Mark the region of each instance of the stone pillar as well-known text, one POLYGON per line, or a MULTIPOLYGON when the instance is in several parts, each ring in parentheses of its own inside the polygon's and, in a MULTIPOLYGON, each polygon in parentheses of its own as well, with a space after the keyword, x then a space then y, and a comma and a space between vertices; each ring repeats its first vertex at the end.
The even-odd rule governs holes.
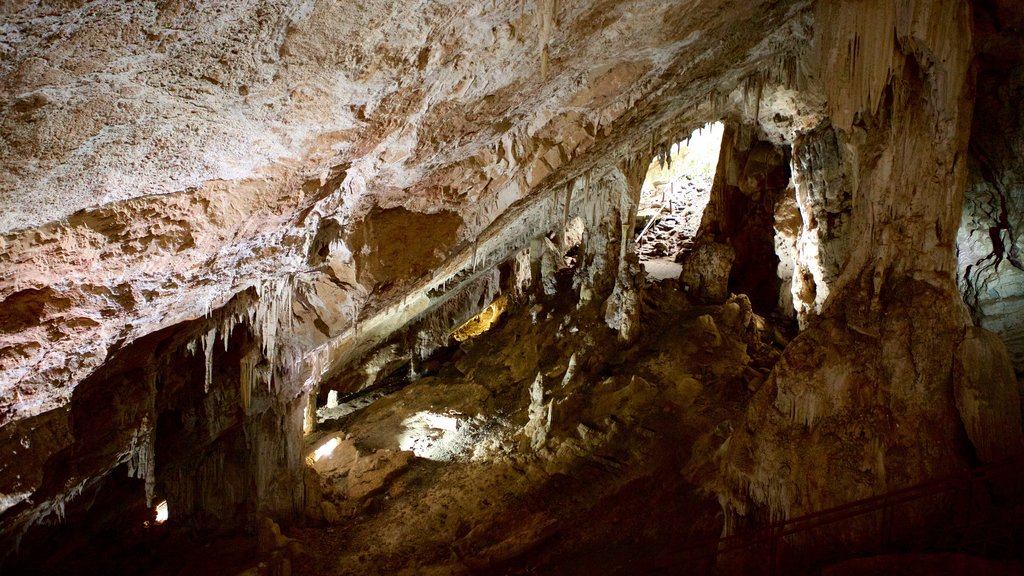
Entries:
POLYGON ((640 328, 640 293, 643 284, 644 272, 638 261, 635 251, 633 233, 635 226, 641 191, 649 163, 643 157, 634 157, 623 163, 619 168, 625 177, 625 187, 620 193, 617 214, 619 237, 615 283, 612 293, 605 303, 605 321, 607 325, 618 332, 619 339, 624 342, 630 342, 638 336, 640 328))
MULTIPOLYGON (((888 0, 848 0, 819 4, 815 32, 821 73, 833 125, 852 170, 852 206, 849 227, 850 255, 822 308, 821 316, 791 343, 721 452, 718 496, 727 514, 777 518, 802 514, 893 490, 968 466, 963 446, 984 422, 1005 422, 1007 418, 968 414, 972 427, 964 429, 951 386, 958 363, 1006 358, 990 348, 991 339, 977 338, 957 354, 970 323, 955 283, 955 243, 966 176, 966 155, 973 96, 970 70, 972 21, 969 3, 962 0, 893 3, 888 0)), ((1004 439, 1005 454, 1016 453, 1021 443, 1019 428, 1004 439)), ((968 380, 983 372, 968 367, 956 371, 968 380)), ((992 405, 971 404, 970 409, 992 410, 992 405)), ((957 387, 984 387, 987 383, 971 382, 957 387)))
POLYGON ((810 132, 798 135, 793 144, 793 175, 796 206, 800 223, 793 242, 793 266, 790 290, 792 307, 802 327, 806 327, 810 318, 819 314, 849 255, 850 245, 856 241, 846 233, 851 217, 851 163, 845 156, 835 130, 830 122, 826 121, 810 132))
POLYGON ((746 294, 760 313, 775 311, 779 300, 778 259, 775 244, 775 207, 789 185, 789 150, 760 139, 755 125, 733 122, 726 123, 715 179, 693 250, 684 262, 681 280, 685 287, 699 299, 715 302, 723 302, 730 292, 746 294))

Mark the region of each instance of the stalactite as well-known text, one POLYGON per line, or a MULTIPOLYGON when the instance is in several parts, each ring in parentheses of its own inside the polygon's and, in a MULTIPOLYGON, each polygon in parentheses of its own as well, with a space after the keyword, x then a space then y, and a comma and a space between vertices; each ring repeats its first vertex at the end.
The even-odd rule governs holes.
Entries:
POLYGON ((549 66, 549 57, 551 36, 553 31, 556 26, 557 4, 557 0, 536 0, 536 22, 538 29, 538 45, 541 57, 541 73, 542 79, 546 80, 548 76, 549 66))
POLYGON ((826 81, 825 89, 834 125, 844 129, 853 124, 855 114, 860 111, 873 114, 877 111, 886 86, 893 75, 895 45, 899 7, 897 3, 886 0, 869 0, 875 6, 867 10, 860 3, 842 2, 828 5, 828 11, 821 6, 817 18, 824 22, 828 19, 831 24, 821 26, 817 37, 823 59, 822 65, 830 81, 826 81))
POLYGON ((765 73, 759 72, 748 76, 744 82, 743 94, 744 106, 747 115, 753 118, 753 125, 759 125, 761 100, 762 99, 765 82, 765 73))
POLYGON ((147 385, 151 404, 148 416, 149 432, 146 444, 146 457, 144 469, 145 485, 145 494, 147 507, 152 507, 155 492, 156 478, 156 436, 157 414, 156 407, 157 393, 156 380, 157 374, 155 369, 149 368, 146 374, 147 385))
POLYGON ((204 351, 205 361, 205 369, 204 392, 208 393, 212 382, 213 372, 213 350, 217 333, 215 328, 210 328, 208 332, 202 337, 202 346, 204 351))
POLYGON ((564 205, 559 237, 559 248, 563 254, 567 250, 566 241, 566 231, 570 217, 570 214, 573 188, 576 182, 571 182, 566 185, 564 205))
POLYGON ((294 289, 294 280, 290 275, 256 284, 257 303, 248 310, 249 324, 255 336, 259 340, 263 356, 269 363, 269 376, 266 383, 269 391, 273 387, 279 353, 278 346, 278 335, 281 328, 290 329, 293 323, 292 304, 294 289))
POLYGON ((258 367, 261 360, 260 352, 258 348, 254 348, 241 358, 240 363, 239 383, 240 387, 240 397, 243 410, 248 414, 251 404, 252 393, 254 386, 259 378, 258 367))
POLYGON ((233 313, 225 313, 220 331, 224 346, 224 351, 227 352, 229 348, 230 339, 234 328, 242 319, 240 315, 233 313))
MULTIPOLYGON (((479 312, 478 302, 491 302, 499 294, 500 274, 495 266, 516 257, 531 239, 563 232, 573 217, 580 217, 585 231, 581 242, 582 262, 586 263, 574 280, 574 286, 586 285, 592 294, 596 279, 602 278, 601 288, 614 277, 614 264, 619 254, 618 238, 622 235, 618 191, 621 186, 619 171, 611 169, 608 176, 598 176, 592 168, 581 178, 566 183, 564 193, 560 187, 541 191, 542 196, 515 212, 511 220, 492 223, 492 227, 501 226, 500 233, 493 233, 494 228, 484 229, 462 257, 463 262, 436 271, 418 290, 420 295, 412 306, 422 309, 415 314, 403 319, 409 306, 396 301, 377 311, 363 322, 357 322, 341 336, 333 339, 303 360, 310 370, 310 380, 318 381, 323 374, 335 371, 357 360, 376 345, 370 343, 381 336, 380 326, 394 326, 398 322, 418 332, 416 348, 421 359, 440 343, 447 342, 450 330, 479 312)), ((520 145, 518 141, 509 148, 520 145)))
POLYGON ((155 486, 155 423, 150 415, 144 415, 140 425, 135 431, 130 450, 131 454, 128 460, 128 471, 129 477, 143 479, 145 483, 145 494, 147 506, 151 507, 153 502, 155 486))

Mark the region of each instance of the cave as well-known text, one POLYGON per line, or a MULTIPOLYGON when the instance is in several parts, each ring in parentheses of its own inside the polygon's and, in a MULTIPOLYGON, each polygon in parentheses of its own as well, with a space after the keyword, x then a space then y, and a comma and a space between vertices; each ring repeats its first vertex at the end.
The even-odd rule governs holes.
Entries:
POLYGON ((174 0, 143 2, 13 0, 0 9, 0 503, 0 573, 21 575, 676 574, 1024 574, 1024 110, 1024 12, 1014 0, 792 0, 389 2, 174 0))
POLYGON ((634 245, 640 261, 648 277, 655 281, 680 277, 681 262, 685 261, 694 244, 709 201, 724 130, 722 122, 714 122, 699 128, 685 140, 673 144, 653 159, 645 177, 637 209, 636 227, 634 231, 634 245))

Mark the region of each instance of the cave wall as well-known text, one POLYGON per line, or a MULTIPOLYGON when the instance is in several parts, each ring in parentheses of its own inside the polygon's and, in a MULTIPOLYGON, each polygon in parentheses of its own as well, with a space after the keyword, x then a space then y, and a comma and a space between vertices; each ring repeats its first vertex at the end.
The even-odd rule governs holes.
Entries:
POLYGON ((790 180, 790 150, 788 146, 778 146, 759 135, 760 125, 733 120, 727 123, 723 135, 721 150, 709 201, 702 218, 696 241, 698 246, 709 242, 729 246, 733 255, 731 266, 725 272, 728 276, 726 287, 729 292, 748 295, 758 312, 767 313, 778 309, 781 284, 778 276, 779 258, 776 252, 774 233, 776 206, 788 188, 790 180))
POLYGON ((815 23, 818 68, 838 146, 851 171, 837 182, 850 182, 850 213, 842 228, 851 241, 845 263, 829 290, 820 313, 787 348, 768 381, 753 397, 746 416, 723 446, 720 456, 721 476, 717 494, 732 523, 739 518, 784 518, 877 494, 970 465, 978 459, 1002 459, 1019 454, 1021 443, 1019 403, 979 402, 966 407, 959 397, 1013 397, 1007 391, 1017 385, 1002 366, 992 380, 980 375, 977 365, 1007 357, 998 339, 977 340, 956 284, 955 243, 968 173, 966 160, 974 94, 971 37, 973 22, 970 4, 954 1, 900 4, 875 1, 819 5, 815 23), (978 418, 973 410, 981 410, 992 422, 1011 422, 998 450, 970 423, 978 418))
MULTIPOLYGON (((290 386, 285 367, 273 367, 262 342, 248 324, 235 325, 230 312, 222 311, 211 318, 156 332, 113 355, 110 361, 76 387, 68 409, 13 424, 4 429, 41 460, 16 462, 0 473, 4 486, 21 486, 23 496, 5 509, 4 542, 0 554, 4 562, 36 570, 51 553, 54 533, 75 532, 52 553, 53 561, 88 550, 89 539, 103 538, 99 549, 122 538, 131 543, 147 539, 141 532, 143 521, 151 521, 155 502, 165 500, 177 526, 201 530, 248 528, 260 517, 294 518, 302 506, 301 494, 295 487, 301 484, 302 428, 307 399, 302 389, 290 386), (233 328, 219 333, 207 324, 231 324, 233 328), (101 507, 92 505, 97 497, 109 503, 101 507)), ((245 293, 228 305, 233 313, 251 307, 257 294, 245 293)))
POLYGON ((975 323, 1000 335, 1008 347, 1018 375, 1024 372, 1024 254, 1024 141, 1024 114, 1016 104, 1024 94, 1024 67, 1020 17, 1005 9, 994 8, 978 15, 977 96, 968 152, 968 177, 962 219, 957 241, 958 255, 958 281, 975 323))
POLYGON ((847 230, 851 216, 851 185, 849 171, 852 167, 844 152, 835 130, 827 120, 812 130, 797 136, 793 143, 794 202, 788 207, 789 214, 779 213, 780 217, 798 218, 799 224, 792 225, 780 235, 787 239, 786 246, 791 262, 789 298, 785 303, 790 305, 800 323, 805 326, 810 318, 820 312, 847 259, 854 240, 847 230))
MULTIPOLYGON (((0 109, 5 138, 0 149, 0 301, 0 443, 13 454, 27 453, 14 465, 2 464, 0 525, 4 542, 80 494, 75 482, 119 467, 142 420, 132 417, 112 428, 90 467, 45 478, 48 470, 63 469, 76 443, 70 413, 79 384, 100 382, 108 398, 135 381, 112 376, 125 358, 146 358, 144 339, 169 329, 179 346, 192 347, 186 386, 220 398, 222 387, 254 407, 241 426, 207 428, 194 422, 239 421, 237 403, 194 399, 178 407, 183 431, 222 438, 223 447, 162 473, 159 454, 157 478, 183 477, 174 491, 180 513, 206 514, 213 524, 238 502, 247 517, 262 510, 252 500, 265 498, 283 514, 290 505, 286 481, 256 463, 291 464, 290 444, 260 444, 258 430, 286 427, 288 442, 302 438, 294 423, 298 399, 403 328, 423 319, 459 294, 562 221, 569 196, 575 215, 592 214, 594 223, 613 213, 594 200, 612 189, 608 170, 707 121, 729 93, 766 57, 782 64, 806 32, 808 2, 792 0, 741 6, 715 0, 683 6, 638 1, 560 3, 545 1, 403 5, 379 1, 350 6, 329 2, 164 2, 149 6, 100 2, 3 4, 6 27, 0 36, 0 109), (189 480, 203 476, 206 487, 225 474, 248 485, 220 503, 189 480), (431 250, 403 254, 387 241, 392 232, 431 250), (248 352, 231 344, 231 330, 246 330, 254 339, 248 352), (387 215, 406 214, 423 225, 402 229, 387 215), (227 340, 230 372, 212 368, 227 340), (232 449, 245 464, 221 468, 221 455, 232 449), (270 407, 258 391, 269 384, 276 400, 270 407), (417 257, 399 265, 390 255, 417 257)), ((615 288, 619 259, 603 247, 621 248, 619 223, 592 235, 594 260, 615 270, 579 280, 596 298, 615 288)), ((162 419, 174 431, 179 416, 162 419)))

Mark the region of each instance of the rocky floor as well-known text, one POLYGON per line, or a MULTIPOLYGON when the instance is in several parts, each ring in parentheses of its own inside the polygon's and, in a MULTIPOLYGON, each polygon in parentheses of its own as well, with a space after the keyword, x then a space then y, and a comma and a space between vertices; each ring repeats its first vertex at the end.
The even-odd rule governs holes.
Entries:
POLYGON ((743 296, 718 307, 692 307, 669 283, 649 287, 645 296, 643 335, 631 346, 622 346, 589 308, 576 311, 573 301, 555 300, 520 305, 488 332, 458 346, 427 375, 341 419, 311 438, 307 495, 308 514, 321 522, 285 531, 306 549, 293 566, 298 574, 607 574, 674 573, 688 544, 719 536, 722 526, 717 504, 701 494, 700 486, 717 447, 778 354, 763 320, 751 314, 743 296))
POLYGON ((34 565, 26 574, 141 573, 164 576, 203 574, 258 576, 388 574, 676 574, 683 565, 695 570, 708 561, 723 527, 719 504, 701 490, 712 478, 714 454, 779 355, 783 334, 751 312, 747 298, 739 295, 720 306, 692 305, 670 280, 644 289, 641 333, 633 344, 623 345, 604 323, 598 302, 578 308, 566 269, 557 296, 513 302, 489 331, 444 349, 420 367, 418 378, 409 382, 395 373, 365 396, 342 402, 307 440, 306 520, 280 528, 261 520, 256 534, 199 534, 173 516, 165 525, 143 527, 147 510, 139 509, 138 526, 115 534, 97 533, 86 542, 71 526, 46 563, 34 565))
POLYGON ((637 220, 636 242, 638 255, 649 276, 654 280, 673 279, 678 278, 682 268, 676 259, 679 254, 691 247, 700 225, 703 213, 709 199, 712 182, 711 177, 681 177, 673 181, 660 183, 645 190, 641 197, 637 220))

